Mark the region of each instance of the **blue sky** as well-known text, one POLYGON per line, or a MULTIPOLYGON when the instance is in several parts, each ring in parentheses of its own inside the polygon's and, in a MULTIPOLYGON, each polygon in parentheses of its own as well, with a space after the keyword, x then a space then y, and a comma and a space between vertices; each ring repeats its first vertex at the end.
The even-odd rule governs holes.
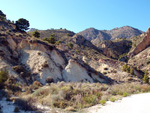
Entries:
POLYGON ((1 10, 6 14, 8 19, 16 21, 17 19, 22 18, 29 20, 30 24, 30 28, 35 28, 43 30, 47 29, 56 28, 54 29, 64 28, 76 32, 76 33, 83 30, 88 28, 93 27, 100 30, 109 30, 118 27, 126 26, 126 25, 134 27, 139 29, 145 31, 150 27, 150 0, 1 0, 0 3, 0 10, 1 10))

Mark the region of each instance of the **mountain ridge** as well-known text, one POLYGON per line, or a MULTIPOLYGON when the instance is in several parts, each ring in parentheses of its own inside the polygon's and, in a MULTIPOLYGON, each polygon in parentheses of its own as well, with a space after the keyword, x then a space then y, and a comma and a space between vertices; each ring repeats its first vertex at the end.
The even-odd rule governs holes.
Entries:
POLYGON ((144 32, 140 30, 133 27, 127 26, 122 26, 124 27, 114 28, 110 30, 100 30, 93 28, 89 28, 82 31, 77 34, 79 34, 85 37, 86 39, 91 41, 95 44, 96 44, 101 41, 106 40, 113 40, 118 38, 122 38, 131 39, 129 38, 137 36, 139 35, 143 33, 144 33, 144 32))

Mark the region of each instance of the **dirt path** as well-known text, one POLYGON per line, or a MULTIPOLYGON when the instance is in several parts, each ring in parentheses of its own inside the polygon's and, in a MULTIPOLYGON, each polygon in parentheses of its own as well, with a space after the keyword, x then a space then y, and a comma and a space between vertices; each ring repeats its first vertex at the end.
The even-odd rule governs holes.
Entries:
POLYGON ((150 93, 145 93, 143 94, 138 94, 123 98, 124 99, 114 102, 107 102, 105 106, 97 105, 87 109, 88 113, 150 113, 150 93))

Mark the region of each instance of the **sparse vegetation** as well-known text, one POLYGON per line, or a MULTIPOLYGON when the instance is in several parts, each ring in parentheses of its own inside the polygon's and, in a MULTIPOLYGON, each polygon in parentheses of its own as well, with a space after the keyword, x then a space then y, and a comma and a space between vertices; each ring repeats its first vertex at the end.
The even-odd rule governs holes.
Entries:
POLYGON ((59 45, 61 42, 62 41, 56 41, 56 45, 59 45))
POLYGON ((53 34, 51 34, 49 38, 43 38, 43 40, 49 42, 47 43, 55 44, 56 40, 55 39, 55 35, 53 34))
POLYGON ((4 83, 8 78, 8 71, 6 70, 1 70, 0 73, 0 86, 1 88, 4 83))
POLYGON ((129 95, 127 92, 123 92, 123 97, 125 97, 129 95))
POLYGON ((40 36, 40 34, 37 30, 33 32, 32 35, 37 38, 41 37, 40 36))
POLYGON ((73 44, 70 42, 69 41, 68 46, 71 50, 73 48, 73 44))
POLYGON ((104 100, 100 100, 100 104, 103 105, 107 102, 104 100))
POLYGON ((149 83, 148 71, 145 71, 144 74, 143 80, 145 83, 149 83))
POLYGON ((122 67, 122 70, 126 72, 132 74, 130 75, 134 75, 134 68, 129 66, 126 64, 125 63, 122 67))
POLYGON ((115 102, 117 100, 115 98, 111 97, 110 100, 111 102, 115 102))
POLYGON ((139 83, 126 83, 110 85, 103 84, 97 83, 92 84, 88 83, 68 83, 60 82, 60 83, 53 84, 52 82, 50 86, 45 86, 40 88, 34 92, 30 98, 34 99, 32 100, 36 99, 36 101, 41 103, 42 104, 58 108, 60 108, 71 111, 73 110, 74 111, 84 108, 89 107, 95 105, 99 103, 103 105, 109 100, 113 102, 116 100, 120 99, 121 97, 125 97, 131 94, 133 94, 141 92, 146 92, 150 91, 150 86, 145 84, 146 85, 142 85, 139 83))

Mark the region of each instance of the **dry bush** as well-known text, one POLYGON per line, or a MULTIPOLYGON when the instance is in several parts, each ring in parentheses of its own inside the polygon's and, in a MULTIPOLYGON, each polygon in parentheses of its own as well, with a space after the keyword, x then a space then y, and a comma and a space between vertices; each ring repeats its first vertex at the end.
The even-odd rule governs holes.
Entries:
POLYGON ((109 85, 97 83, 68 83, 61 82, 57 83, 51 83, 51 85, 42 87, 34 92, 32 95, 33 98, 36 97, 38 102, 42 103, 41 104, 57 108, 65 109, 69 111, 72 110, 78 110, 83 108, 88 107, 95 105, 99 103, 104 104, 106 100, 107 101, 109 100, 113 101, 117 100, 124 96, 129 96, 127 95, 137 93, 142 91, 145 92, 150 91, 150 86, 146 85, 142 85, 142 87, 140 83, 126 83, 109 85), (71 109, 70 107, 71 105, 71 109))
POLYGON ((50 84, 54 82, 54 79, 51 77, 47 77, 46 79, 46 83, 50 84))
POLYGON ((32 85, 33 90, 34 89, 37 89, 43 86, 42 85, 39 81, 34 81, 32 85))
POLYGON ((141 84, 141 88, 142 92, 149 92, 150 90, 150 85, 146 84, 142 85, 141 84))

